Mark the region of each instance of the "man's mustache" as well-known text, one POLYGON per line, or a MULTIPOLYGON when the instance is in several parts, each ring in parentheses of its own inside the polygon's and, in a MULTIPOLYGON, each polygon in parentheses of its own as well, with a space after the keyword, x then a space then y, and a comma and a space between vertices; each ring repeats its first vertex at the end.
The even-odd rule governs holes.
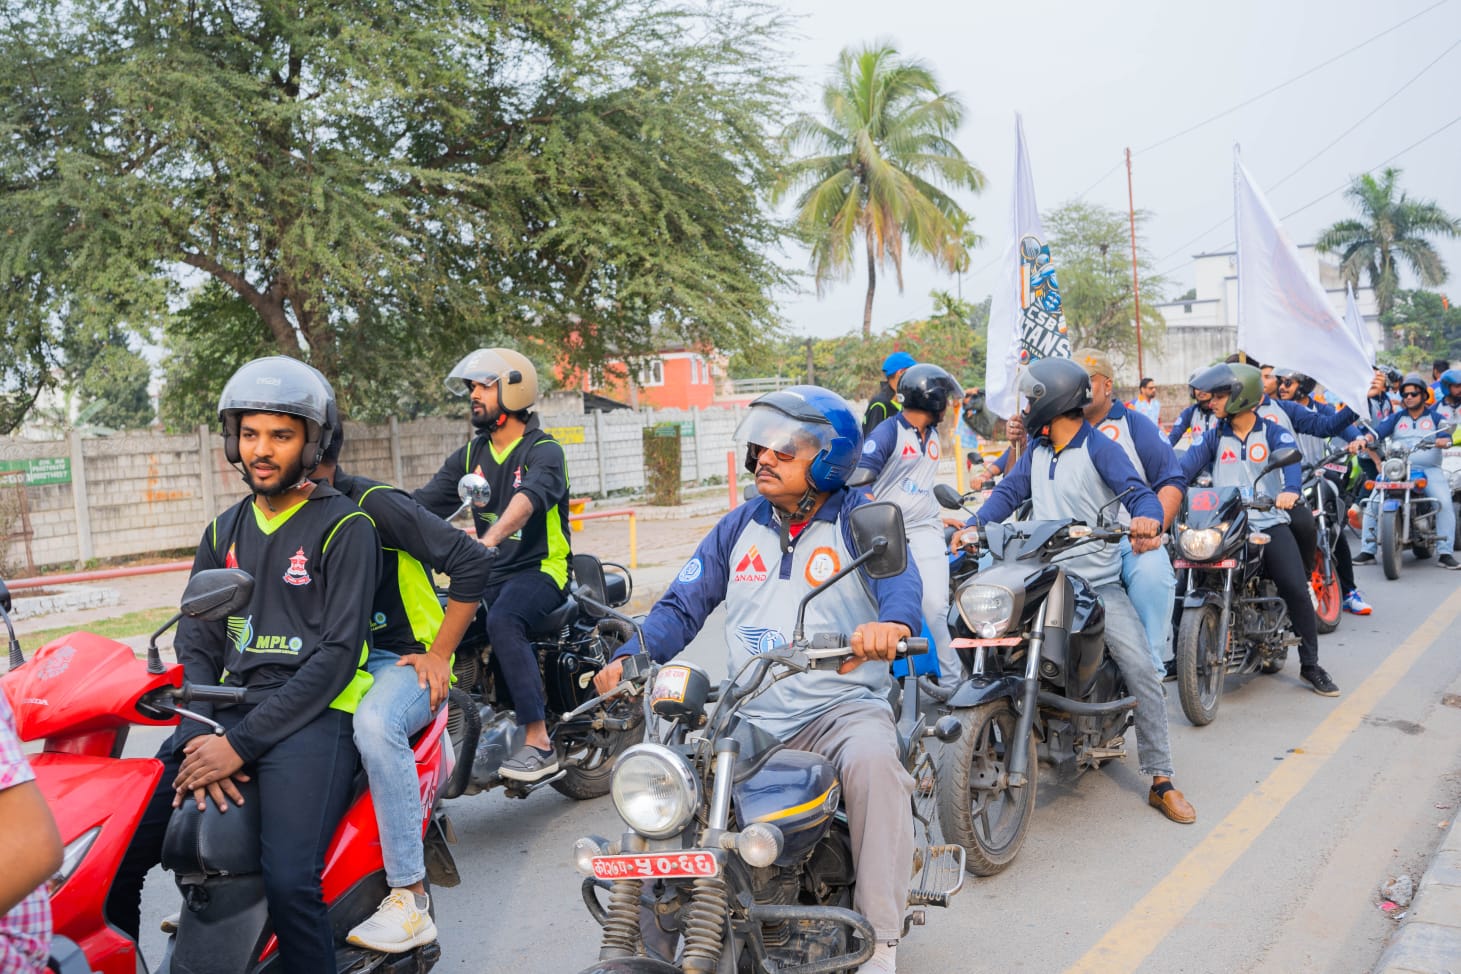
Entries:
POLYGON ((759 465, 756 472, 756 476, 759 477, 763 475, 769 476, 780 481, 781 479, 768 465, 759 465))

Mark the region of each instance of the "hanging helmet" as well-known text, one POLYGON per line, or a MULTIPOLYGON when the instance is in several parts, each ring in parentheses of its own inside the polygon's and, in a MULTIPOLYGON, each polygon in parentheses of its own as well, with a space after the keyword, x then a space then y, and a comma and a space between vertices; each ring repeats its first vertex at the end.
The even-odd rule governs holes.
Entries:
POLYGON ((514 412, 530 409, 538 398, 538 382, 535 368, 527 357, 516 351, 504 348, 483 348, 471 352, 457 363, 445 381, 446 389, 457 395, 467 395, 470 388, 468 383, 485 385, 498 384, 503 411, 514 412))
POLYGON ((1019 382, 1019 391, 1029 402, 1024 418, 1025 430, 1035 435, 1054 419, 1073 410, 1082 409, 1092 401, 1091 379, 1082 366, 1067 358, 1044 358, 1032 363, 1021 376, 1019 382))
POLYGON ((908 368, 899 381, 897 392, 903 407, 933 413, 937 421, 941 421, 943 414, 950 403, 962 403, 964 392, 958 381, 944 369, 934 364, 922 363, 908 368))
POLYGON ((239 447, 240 416, 249 413, 277 413, 301 418, 306 423, 306 445, 301 455, 306 471, 314 469, 320 462, 339 423, 333 388, 319 371, 296 359, 285 356, 271 356, 254 360, 239 368, 227 382, 221 394, 218 407, 226 458, 232 463, 242 462, 239 447))
POLYGON ((1385 377, 1388 384, 1395 384, 1402 381, 1403 375, 1399 369, 1392 365, 1379 366, 1385 377))
POLYGON ((839 394, 818 386, 799 385, 765 394, 751 403, 748 413, 737 426, 733 439, 746 447, 745 468, 754 475, 760 450, 770 449, 812 459, 808 472, 809 481, 816 491, 832 491, 844 486, 858 459, 862 445, 859 421, 850 406, 839 394))
POLYGON ((1274 369, 1274 375, 1281 380, 1290 379, 1296 381, 1298 394, 1305 397, 1311 396, 1317 384, 1314 378, 1293 368, 1287 367, 1279 367, 1274 369))

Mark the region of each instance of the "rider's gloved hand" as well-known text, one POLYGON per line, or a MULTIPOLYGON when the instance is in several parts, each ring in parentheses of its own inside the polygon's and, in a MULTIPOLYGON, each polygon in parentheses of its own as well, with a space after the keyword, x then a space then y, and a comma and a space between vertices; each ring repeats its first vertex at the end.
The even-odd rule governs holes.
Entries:
POLYGON ((1130 539, 1133 552, 1138 554, 1153 550, 1160 546, 1161 542, 1160 538, 1162 526, 1160 522, 1152 518, 1139 517, 1133 518, 1130 528, 1130 539))
POLYGON ((906 625, 900 623, 870 622, 859 625, 848 642, 853 655, 840 665, 838 672, 844 674, 869 660, 891 661, 896 658, 899 641, 913 635, 906 625))

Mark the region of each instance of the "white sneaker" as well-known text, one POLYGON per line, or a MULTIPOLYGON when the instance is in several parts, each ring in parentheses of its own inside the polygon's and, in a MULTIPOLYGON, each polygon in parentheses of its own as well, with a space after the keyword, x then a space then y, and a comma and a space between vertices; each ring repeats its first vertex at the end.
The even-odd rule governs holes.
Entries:
POLYGON ((878 943, 871 958, 859 968, 860 974, 896 974, 895 956, 897 943, 878 943))
POLYGON ((351 930, 347 938, 347 943, 384 953, 397 954, 431 942, 437 938, 437 930, 429 913, 429 897, 423 896, 428 905, 418 908, 416 904, 416 894, 409 890, 392 889, 374 915, 351 930))

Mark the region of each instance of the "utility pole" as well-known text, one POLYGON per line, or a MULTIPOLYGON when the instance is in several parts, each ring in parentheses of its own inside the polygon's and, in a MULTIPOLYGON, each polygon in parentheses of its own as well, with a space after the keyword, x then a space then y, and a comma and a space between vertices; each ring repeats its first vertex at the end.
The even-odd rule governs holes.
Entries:
POLYGON ((1145 376, 1141 331, 1139 282, 1137 264, 1137 248, 1134 218, 1134 197, 1132 179, 1131 149, 1127 147, 1125 151, 1125 157, 1128 180, 1129 219, 1131 247, 1131 257, 1138 367, 1138 385, 1145 376))

